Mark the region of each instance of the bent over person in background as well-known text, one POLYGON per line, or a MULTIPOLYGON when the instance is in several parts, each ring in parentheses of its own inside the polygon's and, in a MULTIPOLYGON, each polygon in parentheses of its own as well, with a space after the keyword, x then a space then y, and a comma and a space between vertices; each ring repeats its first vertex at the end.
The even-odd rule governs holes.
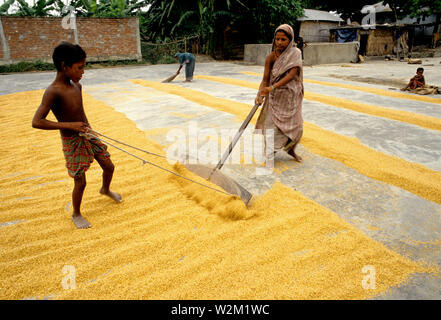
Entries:
POLYGON ((276 29, 272 46, 272 51, 266 58, 263 78, 256 99, 256 104, 259 103, 259 98, 265 97, 264 104, 256 124, 256 129, 262 129, 265 136, 265 154, 267 161, 273 159, 276 152, 283 149, 298 162, 302 161, 301 157, 295 153, 295 149, 301 138, 303 133, 302 102, 304 94, 303 81, 302 55, 300 49, 296 48, 294 42, 294 33, 292 27, 284 23, 276 29), (265 131, 271 129, 274 131, 274 144, 267 140, 272 138, 265 131))
POLYGON ((185 64, 185 75, 186 79, 185 82, 191 82, 193 79, 193 75, 195 67, 195 56, 192 54, 187 52, 181 53, 179 53, 179 52, 175 54, 175 58, 178 60, 180 65, 177 74, 179 74, 181 69, 185 64))

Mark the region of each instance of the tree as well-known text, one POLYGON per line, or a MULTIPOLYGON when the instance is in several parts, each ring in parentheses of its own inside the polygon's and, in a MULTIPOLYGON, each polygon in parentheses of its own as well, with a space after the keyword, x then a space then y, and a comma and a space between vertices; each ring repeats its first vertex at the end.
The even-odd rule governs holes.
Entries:
POLYGON ((374 4, 379 2, 379 0, 369 0, 363 1, 363 4, 357 1, 327 0, 329 1, 315 0, 305 0, 304 2, 305 8, 321 10, 328 11, 335 11, 340 15, 343 20, 347 21, 348 18, 354 21, 358 21, 360 22, 363 16, 361 12, 362 6, 374 4))
POLYGON ((286 23, 294 26, 297 18, 303 15, 303 9, 304 5, 303 1, 293 0, 282 1, 278 0, 263 0, 255 2, 251 0, 248 5, 250 6, 251 10, 253 24, 255 27, 257 37, 256 42, 261 43, 270 43, 273 38, 275 28, 281 24, 286 23))
POLYGON ((8 11, 10 7, 15 1, 16 0, 9 0, 5 1, 3 5, 0 6, 0 15, 7 14, 8 11))
MULTIPOLYGON (((441 0, 392 0, 393 5, 396 9, 397 15, 400 19, 408 15, 412 17, 421 16, 428 16, 433 14, 437 16, 436 17, 433 33, 437 33, 439 28, 441 17, 441 0)), ((432 44, 436 47, 436 42, 432 44)))
MULTIPOLYGON (((95 17, 117 17, 138 16, 140 23, 140 34, 143 39, 154 42, 158 42, 198 35, 200 39, 203 53, 211 54, 230 45, 227 34, 236 34, 235 45, 247 43, 267 43, 272 40, 274 29, 282 23, 294 24, 297 18, 302 15, 304 2, 313 0, 185 0, 77 0, 71 0, 69 6, 74 7, 76 16, 95 17), (143 12, 141 8, 149 6, 149 10, 143 12)), ((17 1, 19 8, 15 15, 28 16, 36 16, 65 15, 62 11, 66 4, 61 0, 39 0, 31 6, 24 0, 7 0, 0 8, 0 13, 6 12, 13 3, 17 1)))
POLYGON ((18 10, 15 14, 15 15, 24 16, 51 16, 50 11, 52 11, 55 9, 54 4, 56 0, 37 0, 37 2, 35 2, 33 6, 30 6, 26 1, 22 0, 16 0, 18 4, 18 10))
POLYGON ((242 39, 243 43, 268 42, 272 40, 274 30, 279 24, 286 23, 294 24, 298 16, 302 15, 302 0, 193 0, 189 1, 161 0, 149 1, 151 5, 149 12, 142 14, 142 27, 150 40, 155 41, 192 35, 199 34, 201 38, 203 51, 212 55, 223 41, 225 30, 234 29, 243 34, 242 39))
POLYGON ((138 14, 139 9, 146 5, 146 1, 130 0, 72 0, 70 4, 72 6, 76 9, 76 13, 78 16, 95 17, 120 18, 130 16, 134 16, 138 14))
POLYGON ((200 0, 186 1, 165 0, 161 1, 152 1, 149 11, 144 14, 140 14, 143 18, 141 23, 142 29, 147 31, 146 37, 152 41, 160 41, 187 36, 200 35, 202 42, 202 48, 204 52, 211 53, 214 51, 217 33, 219 32, 219 22, 225 17, 230 20, 236 17, 233 8, 243 4, 238 0, 233 1, 227 0, 200 0))

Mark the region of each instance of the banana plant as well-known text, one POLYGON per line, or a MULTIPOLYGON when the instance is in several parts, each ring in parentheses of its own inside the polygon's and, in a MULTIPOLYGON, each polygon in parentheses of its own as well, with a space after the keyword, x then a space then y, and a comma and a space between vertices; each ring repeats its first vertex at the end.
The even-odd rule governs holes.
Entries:
POLYGON ((7 14, 9 9, 11 6, 15 1, 16 0, 8 0, 4 2, 4 4, 0 6, 0 15, 7 14))
POLYGON ((22 0, 16 0, 18 4, 18 10, 15 14, 15 15, 24 16, 51 16, 50 10, 51 11, 55 9, 56 8, 52 5, 54 4, 56 0, 39 0, 32 6, 29 5, 26 1, 22 0))
POLYGON ((146 5, 146 1, 130 0, 99 0, 101 1, 93 0, 73 0, 71 3, 72 6, 76 8, 76 12, 78 16, 97 17, 105 17, 118 18, 136 15, 140 9, 146 5))

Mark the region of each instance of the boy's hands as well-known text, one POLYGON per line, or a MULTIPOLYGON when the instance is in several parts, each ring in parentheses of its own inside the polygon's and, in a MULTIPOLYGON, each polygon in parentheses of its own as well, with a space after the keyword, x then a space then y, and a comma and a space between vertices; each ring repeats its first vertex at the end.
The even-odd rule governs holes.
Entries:
POLYGON ((69 123, 69 129, 74 130, 72 131, 83 132, 87 132, 91 129, 87 123, 83 122, 73 122, 69 123))

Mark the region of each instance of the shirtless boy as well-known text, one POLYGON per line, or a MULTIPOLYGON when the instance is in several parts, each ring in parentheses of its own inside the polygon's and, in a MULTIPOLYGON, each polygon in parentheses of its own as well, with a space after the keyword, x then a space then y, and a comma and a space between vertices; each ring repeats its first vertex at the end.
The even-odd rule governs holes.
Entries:
POLYGON ((60 130, 64 154, 69 175, 74 179, 74 188, 72 194, 73 212, 72 219, 76 227, 80 229, 90 228, 91 224, 81 215, 80 207, 86 184, 86 178, 85 173, 95 158, 103 170, 103 180, 100 193, 108 196, 116 202, 121 202, 122 198, 120 194, 110 191, 109 187, 113 176, 114 167, 106 146, 99 139, 93 138, 89 140, 85 137, 78 134, 88 132, 91 128, 84 111, 82 100, 82 87, 80 83, 86 62, 86 54, 80 46, 65 42, 61 42, 54 50, 52 58, 57 70, 56 78, 44 93, 41 104, 38 108, 32 120, 32 126, 39 129, 50 130, 60 130), (45 119, 51 110, 59 122, 45 119))

